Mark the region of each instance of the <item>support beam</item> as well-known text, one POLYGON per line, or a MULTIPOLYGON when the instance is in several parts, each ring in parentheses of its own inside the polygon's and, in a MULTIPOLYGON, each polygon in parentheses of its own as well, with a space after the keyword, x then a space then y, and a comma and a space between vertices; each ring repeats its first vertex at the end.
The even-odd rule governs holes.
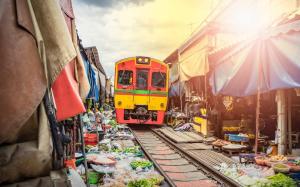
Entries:
POLYGON ((287 108, 288 118, 288 144, 289 146, 288 153, 290 153, 291 155, 292 151, 292 95, 291 91, 293 90, 288 90, 288 104, 287 108))
POLYGON ((286 110, 287 106, 287 102, 285 97, 285 93, 284 90, 277 90, 276 100, 277 102, 277 129, 278 147, 278 154, 282 155, 286 154, 287 151, 286 150, 287 124, 287 114, 286 110))

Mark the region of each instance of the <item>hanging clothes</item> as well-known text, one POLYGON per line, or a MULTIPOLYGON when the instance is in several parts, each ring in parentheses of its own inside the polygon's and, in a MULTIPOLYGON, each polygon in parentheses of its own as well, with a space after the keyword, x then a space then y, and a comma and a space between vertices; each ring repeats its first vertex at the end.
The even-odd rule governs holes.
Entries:
MULTIPOLYGON (((85 108, 82 102, 79 92, 79 85, 76 78, 78 78, 76 74, 77 70, 76 64, 77 66, 76 58, 74 58, 66 65, 55 81, 52 86, 53 93, 57 110, 56 115, 58 121, 64 120, 70 117, 72 117, 80 113, 85 112, 85 108)), ((61 4, 60 4, 66 24, 70 34, 70 37, 74 35, 73 31, 76 31, 71 27, 74 27, 73 23, 74 15, 72 9, 71 0, 60 0, 61 4)))
POLYGON ((16 140, 16 135, 31 116, 37 108, 45 93, 47 85, 43 65, 39 56, 38 43, 35 32, 27 1, 22 1, 0 0, 0 23, 1 27, 0 32, 0 57, 1 61, 0 76, 0 122, 1 126, 0 137, 0 144, 5 143, 12 143, 16 140))
POLYGON ((100 78, 99 76, 100 72, 96 67, 95 65, 91 64, 92 69, 94 76, 95 84, 94 89, 94 93, 93 95, 96 101, 99 101, 100 93, 100 78))
POLYGON ((97 80, 95 80, 99 77, 96 77, 96 74, 91 64, 88 60, 88 59, 84 57, 87 55, 83 54, 86 52, 82 52, 82 58, 83 58, 85 69, 88 76, 89 83, 90 85, 90 89, 87 98, 94 98, 96 102, 97 101, 99 100, 99 88, 97 86, 97 80))
MULTIPOLYGON (((39 184, 39 186, 48 185, 45 181, 44 182, 36 180, 36 182, 30 181, 26 181, 26 185, 24 181, 29 179, 49 176, 52 168, 52 146, 51 135, 49 127, 48 120, 43 102, 40 101, 39 106, 30 114, 30 118, 21 122, 20 125, 22 125, 20 129, 16 127, 10 126, 9 131, 5 131, 5 124, 1 124, 1 132, 4 132, 8 141, 5 141, 5 144, 1 144, 0 149, 1 160, 0 165, 0 184, 2 187, 2 183, 14 183, 9 186, 38 186, 34 184, 39 184)), ((33 35, 29 37, 34 37, 38 48, 38 52, 40 59, 40 64, 45 66, 46 64, 45 48, 42 35, 33 10, 31 4, 31 0, 27 0, 23 1, 16 1, 16 6, 19 10, 26 14, 21 16, 20 18, 25 19, 26 23, 32 23, 33 35), (29 20, 25 15, 29 13, 31 17, 29 20)), ((28 63, 25 57, 18 62, 21 62, 28 65, 30 69, 35 72, 28 77, 32 79, 38 72, 36 68, 32 66, 34 61, 28 63)), ((24 79, 19 81, 22 82, 24 88, 32 89, 27 92, 31 92, 36 97, 40 94, 30 87, 31 82, 24 79)), ((31 107, 32 107, 29 102, 18 109, 21 111, 31 107)), ((29 56, 36 57, 33 55, 34 50, 30 51, 24 50, 29 56)), ((24 97, 29 97, 29 95, 24 95, 20 97, 24 100, 29 99, 24 97)), ((5 7, 4 1, 0 1, 0 7, 5 7)), ((45 85, 47 85, 45 79, 37 80, 36 81, 45 81, 45 85)), ((46 68, 42 68, 45 77, 46 68)), ((21 70, 28 73, 28 69, 23 69, 21 70)), ((6 36, 14 36, 12 32, 6 36)), ((15 45, 21 45, 16 41, 14 41, 15 45)), ((50 186, 50 177, 47 177, 49 181, 48 184, 50 186)), ((15 1, 7 1, 8 4, 15 1)), ((17 58, 16 54, 14 54, 13 58, 17 58)), ((11 85, 5 88, 6 89, 11 87, 11 85)), ((14 8, 13 4, 10 8, 14 8)), ((13 117, 18 118, 18 115, 13 117)), ((32 45, 28 45, 29 48, 32 45)), ((20 76, 21 79, 24 78, 20 76)), ((37 84, 36 86, 41 86, 37 84)), ((18 66, 13 67, 17 68, 18 66)))
POLYGON ((31 0, 33 9, 44 41, 46 51, 47 69, 48 73, 49 85, 51 86, 58 76, 62 70, 70 61, 76 57, 76 52, 73 45, 71 37, 65 22, 63 14, 57 1, 49 1, 31 0))

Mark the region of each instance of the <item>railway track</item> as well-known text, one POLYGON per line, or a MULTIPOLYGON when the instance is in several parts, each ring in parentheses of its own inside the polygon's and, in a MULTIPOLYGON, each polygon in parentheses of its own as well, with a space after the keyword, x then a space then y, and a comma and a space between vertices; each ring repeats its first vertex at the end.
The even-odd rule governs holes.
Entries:
POLYGON ((153 161, 156 167, 164 177, 169 186, 176 186, 180 187, 193 186, 193 187, 200 186, 211 187, 220 186, 225 187, 229 186, 231 187, 240 186, 239 184, 217 171, 213 166, 215 166, 222 162, 230 163, 234 161, 220 154, 210 150, 200 150, 188 149, 180 144, 173 142, 158 131, 158 128, 153 128, 137 126, 131 126, 131 129, 137 141, 140 145, 149 159, 153 161))

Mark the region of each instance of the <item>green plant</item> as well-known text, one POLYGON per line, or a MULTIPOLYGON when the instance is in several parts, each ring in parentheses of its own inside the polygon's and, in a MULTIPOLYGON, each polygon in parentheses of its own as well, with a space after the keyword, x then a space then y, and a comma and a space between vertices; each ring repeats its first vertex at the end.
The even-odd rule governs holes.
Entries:
POLYGON ((268 177, 268 178, 270 182, 265 186, 270 187, 295 187, 297 186, 295 181, 291 178, 281 173, 280 173, 278 174, 277 174, 273 176, 268 177))

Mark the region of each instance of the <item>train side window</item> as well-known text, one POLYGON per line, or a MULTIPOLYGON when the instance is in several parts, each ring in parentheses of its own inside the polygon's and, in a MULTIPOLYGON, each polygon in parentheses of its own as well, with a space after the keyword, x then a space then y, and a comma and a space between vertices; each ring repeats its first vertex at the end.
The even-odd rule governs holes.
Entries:
POLYGON ((128 70, 119 70, 118 73, 118 84, 125 85, 127 86, 132 85, 133 73, 132 71, 128 70))
POLYGON ((160 72, 153 72, 152 75, 152 85, 153 87, 164 88, 166 85, 166 73, 160 72))

